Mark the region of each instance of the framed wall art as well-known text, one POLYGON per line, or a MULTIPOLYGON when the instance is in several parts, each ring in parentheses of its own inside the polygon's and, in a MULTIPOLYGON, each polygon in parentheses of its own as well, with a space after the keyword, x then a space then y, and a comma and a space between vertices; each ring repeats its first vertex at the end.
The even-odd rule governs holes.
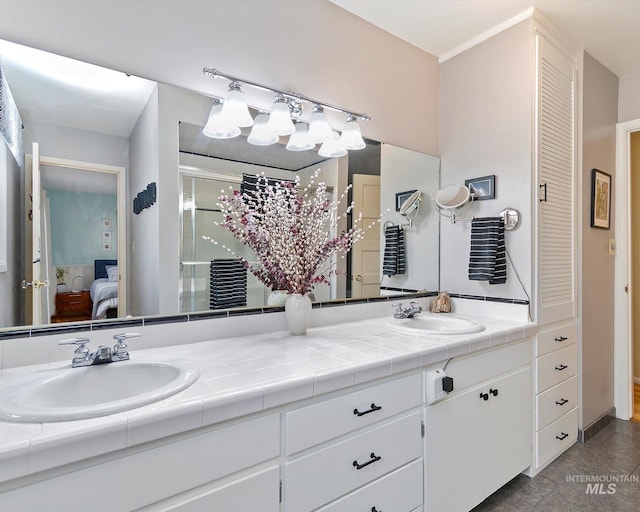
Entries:
POLYGON ((592 228, 610 229, 611 199, 611 175, 597 169, 592 169, 591 198, 591 220, 590 224, 592 228))

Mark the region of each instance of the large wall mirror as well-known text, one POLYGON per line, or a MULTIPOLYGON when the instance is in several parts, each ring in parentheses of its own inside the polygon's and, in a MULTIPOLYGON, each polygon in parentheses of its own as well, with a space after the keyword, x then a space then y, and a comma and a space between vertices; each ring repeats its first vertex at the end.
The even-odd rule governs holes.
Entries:
MULTIPOLYGON (((338 263, 340 271, 330 284, 313 289, 317 300, 354 298, 438 289, 439 218, 430 203, 439 186, 439 158, 368 140, 367 148, 337 159, 320 158, 316 151, 292 152, 285 150, 286 139, 275 145, 263 147, 248 145, 245 134, 227 141, 213 140, 201 134, 213 100, 205 95, 154 82, 0 40, 0 61, 23 123, 24 166, 13 168, 19 180, 8 180, 8 195, 21 200, 10 202, 8 225, 17 226, 15 243, 8 243, 7 268, 0 283, 4 306, 0 328, 129 316, 166 315, 206 310, 211 308, 210 263, 230 256, 209 240, 214 239, 233 247, 231 236, 215 225, 219 190, 239 187, 243 174, 264 174, 271 178, 291 179, 298 174, 304 182, 317 168, 335 197, 350 183, 355 207, 366 218, 375 218, 388 211, 382 220, 345 260, 338 263), (402 274, 382 274, 382 261, 385 250, 385 227, 400 226, 406 246, 406 271, 402 274), (419 207, 410 222, 398 212, 400 201, 415 190, 423 192, 419 207), (150 198, 151 188, 156 190, 147 208, 133 208, 136 195, 150 198)), ((270 291, 249 276, 246 306, 266 305, 270 291)))

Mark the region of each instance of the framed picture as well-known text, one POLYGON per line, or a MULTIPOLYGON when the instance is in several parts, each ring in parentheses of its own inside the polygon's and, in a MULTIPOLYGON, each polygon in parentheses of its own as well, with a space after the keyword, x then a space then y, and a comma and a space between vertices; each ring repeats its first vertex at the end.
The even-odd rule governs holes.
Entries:
POLYGON ((491 175, 482 177, 465 180, 465 185, 469 188, 471 193, 474 194, 474 200, 484 200, 495 199, 495 175, 491 175))
POLYGON ((107 228, 111 227, 112 223, 112 220, 109 218, 103 218, 102 221, 102 226, 106 228, 107 228))
POLYGON ((402 204, 417 190, 413 189, 415 190, 411 190, 403 192, 396 193, 396 211, 400 211, 402 204))
POLYGON ((103 239, 111 239, 112 237, 112 232, 110 231, 103 231, 102 236, 103 239))
POLYGON ((109 242, 104 242, 102 245, 103 250, 106 251, 110 251, 112 247, 112 244, 109 242))
POLYGON ((597 169, 592 169, 591 204, 591 227, 605 229, 610 229, 611 197, 611 175, 597 169))

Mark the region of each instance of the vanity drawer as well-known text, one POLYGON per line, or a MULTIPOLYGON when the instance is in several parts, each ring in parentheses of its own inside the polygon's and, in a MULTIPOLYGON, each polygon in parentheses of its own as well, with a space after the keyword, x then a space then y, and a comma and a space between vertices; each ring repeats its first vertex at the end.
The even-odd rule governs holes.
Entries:
POLYGON ((382 512, 386 510, 391 510, 399 512, 411 512, 422 504, 422 460, 417 460, 395 471, 320 509, 316 512, 347 512, 376 510, 382 512))
POLYGON ((536 434, 537 438, 536 465, 539 468, 543 466, 574 443, 577 438, 578 410, 575 408, 536 434))
POLYGON ((574 374, 574 376, 536 396, 536 430, 540 430, 550 423, 577 406, 577 378, 574 374))
POLYGON ((370 482, 413 460, 420 459, 422 450, 421 423, 422 416, 420 412, 416 412, 389 422, 381 426, 332 445, 285 464, 284 493, 287 512, 299 512, 313 510, 370 482))
POLYGON ((332 399, 289 412, 286 416, 287 434, 286 454, 291 454, 353 431, 412 408, 420 406, 422 401, 421 376, 417 374, 332 399))
POLYGON ((225 511, 246 511, 275 512, 279 511, 279 488, 280 474, 278 465, 266 470, 215 488, 197 492, 192 491, 184 494, 139 510, 139 512, 180 512, 225 511))
POLYGON ((576 343, 577 337, 577 326, 573 324, 566 326, 560 327, 550 330, 538 333, 536 337, 536 356, 541 356, 556 350, 576 343))
POLYGON ((576 344, 564 348, 550 353, 536 359, 536 394, 544 391, 576 374, 577 358, 576 344))

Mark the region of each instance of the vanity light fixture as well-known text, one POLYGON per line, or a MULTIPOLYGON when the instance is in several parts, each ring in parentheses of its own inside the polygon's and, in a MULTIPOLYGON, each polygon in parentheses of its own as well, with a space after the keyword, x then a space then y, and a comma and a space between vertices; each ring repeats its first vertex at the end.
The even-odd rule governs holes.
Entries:
POLYGON ((308 136, 308 128, 307 124, 298 121, 295 125, 295 132, 290 135, 288 142, 285 149, 292 151, 303 151, 312 149, 315 147, 315 143, 311 142, 308 136))
MULTIPOLYGON (((337 106, 311 99, 298 93, 283 91, 251 81, 224 74, 217 70, 205 67, 202 72, 207 76, 229 80, 229 90, 220 112, 220 119, 214 123, 211 118, 214 113, 213 109, 203 133, 207 136, 215 138, 229 138, 236 135, 239 128, 253 125, 245 95, 241 88, 242 84, 261 90, 274 93, 276 97, 272 105, 266 128, 277 136, 290 136, 286 149, 294 151, 302 151, 314 148, 316 144, 328 142, 320 154, 325 157, 329 153, 333 157, 345 155, 347 150, 357 150, 366 147, 357 120, 371 120, 367 114, 353 112, 337 106), (341 137, 334 132, 324 111, 327 108, 347 115, 347 121, 341 137), (301 120, 305 104, 314 105, 313 112, 310 117, 308 130, 301 120)), ((260 134, 262 127, 251 139, 256 143, 272 139, 260 134)))
POLYGON ((343 147, 347 150, 357 150, 364 149, 366 145, 361 135, 360 128, 354 116, 350 114, 347 119, 347 121, 340 137, 340 141, 343 147))
POLYGON ((224 123, 221 117, 221 112, 223 104, 220 100, 216 98, 213 103, 207 122, 203 130, 203 134, 208 137, 220 139, 227 139, 236 137, 242 132, 239 126, 230 126, 224 123))
POLYGON ((263 112, 258 114, 255 119, 252 129, 247 139, 249 143, 254 145, 263 146, 275 144, 279 140, 279 136, 269 128, 270 119, 273 114, 268 114, 263 112))
POLYGON ((289 104, 282 94, 278 94, 271 108, 269 117, 268 128, 270 131, 279 136, 289 135, 295 132, 295 126, 291 117, 291 112, 289 104))
POLYGON ((342 144, 340 140, 339 134, 336 132, 332 132, 332 137, 324 142, 319 149, 318 154, 323 157, 332 158, 336 158, 341 157, 347 154, 347 151, 342 144))
POLYGON ((245 96, 238 81, 232 81, 229 86, 229 90, 226 95, 224 101, 220 115, 223 123, 231 126, 244 127, 248 127, 253 125, 253 119, 251 116, 245 96))

